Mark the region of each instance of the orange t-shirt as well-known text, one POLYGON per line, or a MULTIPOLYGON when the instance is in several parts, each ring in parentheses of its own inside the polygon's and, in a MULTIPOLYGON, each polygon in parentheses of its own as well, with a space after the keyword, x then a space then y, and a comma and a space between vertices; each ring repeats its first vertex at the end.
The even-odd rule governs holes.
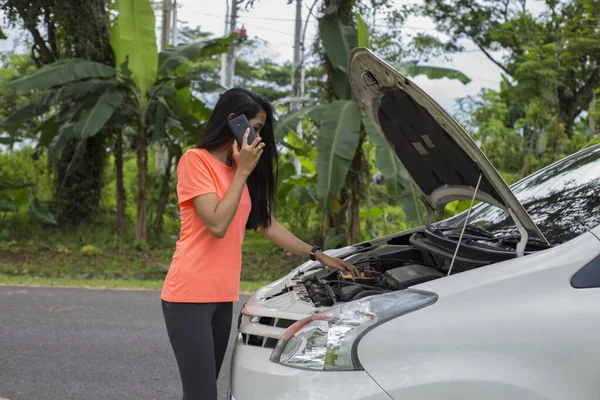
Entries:
POLYGON ((220 239, 211 234, 195 209, 192 199, 203 194, 216 193, 220 201, 225 196, 233 179, 236 167, 230 167, 220 161, 204 149, 192 149, 185 152, 181 158, 177 168, 177 195, 180 208, 181 222, 180 235, 172 261, 161 292, 161 299, 171 302, 205 303, 212 302, 230 302, 238 300, 242 257, 242 244, 245 232, 245 228, 251 208, 251 201, 247 186, 244 187, 239 206, 224 238, 220 239))

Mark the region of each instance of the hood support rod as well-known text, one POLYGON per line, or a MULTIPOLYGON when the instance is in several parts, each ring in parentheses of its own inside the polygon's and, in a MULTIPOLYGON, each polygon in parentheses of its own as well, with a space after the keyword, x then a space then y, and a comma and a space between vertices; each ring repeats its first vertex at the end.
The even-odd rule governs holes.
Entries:
POLYGON ((519 242, 516 247, 516 253, 517 257, 523 256, 529 237, 529 233, 520 221, 515 214, 512 209, 508 208, 508 211, 521 235, 521 238, 519 242))
POLYGON ((457 256, 463 237, 470 215, 472 209, 474 204, 475 199, 477 195, 483 174, 480 173, 475 190, 474 191, 471 203, 466 216, 456 248, 453 256, 447 276, 451 274, 455 260, 457 256))

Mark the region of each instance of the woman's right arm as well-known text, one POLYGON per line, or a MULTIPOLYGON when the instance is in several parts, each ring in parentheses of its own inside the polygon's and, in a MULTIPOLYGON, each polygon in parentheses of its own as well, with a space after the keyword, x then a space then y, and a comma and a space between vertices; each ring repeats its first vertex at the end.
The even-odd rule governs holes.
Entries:
POLYGON ((240 200, 247 177, 238 170, 229 189, 223 199, 219 202, 216 194, 212 193, 199 196, 193 199, 194 206, 197 212, 211 234, 218 238, 223 238, 234 216, 239 205, 240 200))
POLYGON ((247 139, 250 130, 247 130, 242 141, 242 150, 238 148, 237 142, 234 141, 233 148, 233 155, 237 165, 237 169, 232 182, 226 194, 220 202, 215 193, 205 194, 194 198, 193 203, 197 212, 211 234, 218 238, 223 238, 238 208, 245 184, 248 177, 257 164, 261 154, 262 154, 264 145, 259 145, 261 139, 257 138, 252 144, 248 145, 247 139))

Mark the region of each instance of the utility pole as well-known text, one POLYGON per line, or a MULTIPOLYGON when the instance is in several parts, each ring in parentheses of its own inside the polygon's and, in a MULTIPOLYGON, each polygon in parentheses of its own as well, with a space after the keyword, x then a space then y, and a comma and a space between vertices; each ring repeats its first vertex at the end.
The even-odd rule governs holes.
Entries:
MULTIPOLYGON (((301 52, 302 18, 302 0, 296 0, 295 30, 294 43, 294 50, 292 72, 292 95, 295 99, 301 97, 301 85, 302 81, 301 74, 302 69, 301 62, 301 52)), ((299 100, 294 99, 291 103, 291 110, 299 110, 301 104, 299 100)))
POLYGON ((173 0, 172 13, 172 19, 173 17, 172 24, 171 39, 171 43, 175 48, 177 45, 177 22, 178 24, 177 15, 177 0, 173 0))
MULTIPOLYGON (((235 43, 232 43, 227 54, 226 61, 225 82, 224 86, 228 89, 233 87, 233 80, 235 68, 235 43)), ((238 0, 232 0, 230 21, 229 30, 229 34, 230 34, 236 31, 236 27, 238 6, 238 0)))
MULTIPOLYGON (((290 103, 290 111, 295 111, 300 109, 302 105, 300 98, 302 95, 302 81, 303 45, 301 36, 302 34, 302 0, 296 0, 295 28, 294 43, 294 49, 292 69, 292 100, 290 103)), ((293 163, 297 177, 302 174, 302 167, 299 159, 295 156, 293 163)), ((302 121, 299 121, 296 128, 298 134, 302 135, 302 121)))
POLYGON ((171 14, 171 0, 163 0, 162 23, 161 49, 163 52, 167 47, 169 43, 170 26, 171 26, 170 20, 171 14))
MULTIPOLYGON (((226 87, 226 79, 225 79, 227 67, 227 53, 221 55, 221 65, 220 84, 222 87, 226 87)), ((229 1, 225 0, 226 5, 225 20, 224 35, 226 38, 229 34, 229 1)))

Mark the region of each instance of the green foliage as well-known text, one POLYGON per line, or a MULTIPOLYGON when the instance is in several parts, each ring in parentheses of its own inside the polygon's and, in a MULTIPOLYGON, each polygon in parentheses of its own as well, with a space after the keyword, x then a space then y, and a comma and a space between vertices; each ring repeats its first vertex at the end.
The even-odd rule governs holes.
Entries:
POLYGON ((140 98, 144 98, 148 90, 156 80, 158 68, 158 57, 155 30, 155 21, 154 12, 148 0, 117 0, 117 9, 119 14, 111 32, 111 46, 115 54, 116 64, 122 73, 125 65, 130 72, 132 79, 140 93, 140 98))
POLYGON ((286 141, 293 152, 288 152, 283 155, 280 165, 276 195, 277 207, 277 218, 281 222, 297 236, 307 242, 316 243, 319 237, 321 213, 323 209, 322 204, 317 195, 317 187, 316 164, 317 150, 313 143, 315 134, 314 128, 310 122, 306 119, 303 123, 304 138, 298 137, 294 132, 287 135, 286 141), (300 162, 300 174, 296 174, 295 161, 300 162))
POLYGON ((111 118, 115 112, 121 105, 123 103, 124 97, 123 92, 116 90, 108 90, 103 93, 92 103, 91 107, 84 110, 75 124, 73 128, 75 132, 78 132, 79 137, 84 138, 93 136, 99 132, 111 118))
POLYGON ((476 97, 469 97, 458 100, 461 111, 460 121, 465 124, 467 128, 473 131, 472 135, 481 149, 487 156, 494 166, 504 171, 520 171, 522 167, 522 162, 526 148, 523 137, 517 133, 515 129, 506 126, 509 110, 497 91, 485 89, 476 97))
POLYGON ((330 204, 342 188, 351 163, 358 144, 361 121, 361 112, 355 102, 340 100, 331 103, 323 110, 321 118, 318 122, 319 132, 317 143, 317 173, 318 181, 317 192, 326 204, 330 204))
MULTIPOLYGON (((16 94, 13 90, 7 88, 6 84, 20 76, 27 74, 35 70, 35 67, 31 59, 28 55, 18 55, 6 53, 0 55, 0 122, 17 110, 25 105, 33 99, 33 95, 29 94, 21 95, 16 94)), ((0 135, 0 140, 3 144, 10 145, 20 141, 24 138, 28 138, 32 136, 32 131, 36 128, 37 121, 29 116, 20 127, 8 127, 0 126, 0 132, 3 130, 4 136, 0 135)))
POLYGON ((368 27, 361 15, 357 13, 355 16, 357 23, 357 43, 358 47, 362 47, 367 48, 370 44, 370 37, 368 27))
POLYGON ((189 68, 191 64, 201 59, 205 59, 215 55, 225 53, 237 35, 235 33, 226 38, 212 39, 205 39, 198 42, 194 42, 167 49, 161 52, 158 62, 158 75, 162 77, 175 73, 182 66, 189 68))
MULTIPOLYGON (((337 15, 333 14, 327 14, 319 19, 319 34, 326 52, 327 58, 331 64, 332 70, 330 78, 338 99, 350 99, 351 92, 347 74, 347 67, 349 55, 353 48, 357 47, 358 43, 358 38, 357 31, 351 27, 343 23, 337 15)), ((364 41, 364 36, 369 34, 361 31, 364 41)))
MULTIPOLYGON (((148 0, 122 0, 117 3, 118 17, 113 29, 111 39, 119 68, 119 73, 113 68, 102 64, 84 60, 62 60, 11 82, 10 87, 19 92, 47 89, 51 89, 37 100, 5 119, 2 125, 7 126, 15 125, 32 117, 45 116, 47 120, 38 128, 41 132, 38 142, 39 152, 46 146, 49 151, 49 161, 56 162, 63 153, 64 176, 59 176, 58 192, 69 186, 69 176, 82 174, 75 167, 77 161, 82 159, 87 150, 104 141, 104 136, 96 137, 103 129, 108 128, 113 135, 126 127, 131 127, 136 134, 132 143, 138 157, 139 165, 144 165, 148 143, 152 140, 168 143, 171 150, 168 157, 173 158, 191 141, 198 141, 194 135, 201 120, 207 118, 206 107, 192 95, 190 88, 191 80, 187 75, 188 65, 197 62, 199 58, 208 57, 226 51, 234 36, 181 46, 164 52, 160 56, 156 51, 156 40, 154 32, 154 15, 148 0), (66 157, 64 151, 72 142, 76 145, 66 157)), ((145 198, 147 175, 146 168, 138 168, 138 181, 145 183, 138 186, 138 198, 145 198)), ((146 240, 145 217, 140 211, 137 222, 138 240, 146 240)), ((145 210, 146 204, 140 203, 137 211, 145 210)), ((64 196, 58 200, 68 200, 64 196)))
POLYGON ((559 1, 545 1, 545 11, 534 16, 525 6, 525 2, 468 1, 426 0, 420 12, 436 20, 439 30, 448 34, 454 44, 461 38, 470 38, 488 58, 503 70, 504 76, 499 92, 484 91, 476 98, 463 101, 465 121, 488 155, 498 167, 524 176, 581 148, 591 134, 578 126, 578 121, 591 107, 594 92, 600 85, 600 76, 597 72, 600 66, 600 4, 595 0, 559 1), (505 56, 502 60, 496 59, 490 53, 502 50, 505 56))
POLYGON ((32 218, 39 222, 52 225, 57 223, 55 217, 45 202, 40 201, 40 198, 49 198, 51 194, 50 176, 42 161, 35 161, 31 158, 32 148, 26 148, 5 154, 0 157, 0 213, 4 212, 17 213, 28 211, 32 218))
POLYGON ((352 49, 358 46, 358 40, 357 31, 351 27, 343 24, 341 20, 333 14, 327 14, 319 19, 319 34, 327 53, 327 56, 333 67, 341 70, 347 72, 348 57, 352 49))
POLYGON ((278 140, 282 141, 287 135, 290 131, 296 131, 298 123, 305 119, 308 116, 314 119, 320 119, 320 114, 324 107, 318 104, 316 104, 300 110, 291 112, 283 116, 278 122, 275 128, 275 136, 278 140))
POLYGON ((21 94, 35 90, 39 90, 92 78, 109 78, 116 75, 116 70, 109 66, 91 61, 75 59, 58 61, 32 73, 12 81, 7 84, 8 88, 14 90, 17 94, 21 94))
POLYGON ((383 206, 374 207, 368 210, 364 210, 360 212, 361 220, 361 240, 366 241, 375 237, 379 237, 403 231, 408 229, 412 226, 406 221, 405 213, 401 207, 392 205, 381 205, 383 206))

